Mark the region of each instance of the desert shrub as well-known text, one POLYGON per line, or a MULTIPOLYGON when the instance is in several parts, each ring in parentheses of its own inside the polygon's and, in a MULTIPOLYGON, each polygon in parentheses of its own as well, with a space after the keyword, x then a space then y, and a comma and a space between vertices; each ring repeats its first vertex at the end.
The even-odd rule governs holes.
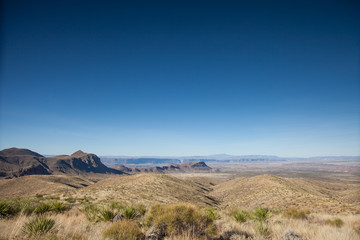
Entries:
POLYGON ((292 208, 288 209, 283 213, 284 216, 288 218, 301 219, 306 219, 308 214, 311 213, 307 210, 304 210, 292 208))
POLYGON ((20 204, 22 211, 22 213, 26 215, 31 215, 35 210, 37 206, 35 202, 31 200, 23 200, 23 202, 22 200, 20 204))
POLYGON ((258 207, 257 208, 256 207, 252 213, 252 217, 256 220, 261 222, 266 221, 269 217, 270 219, 271 214, 269 209, 268 208, 258 207))
POLYGON ((145 205, 141 204, 140 204, 136 206, 136 212, 137 212, 139 216, 143 216, 145 215, 147 210, 145 205))
POLYGON ((256 232, 265 237, 269 237, 271 234, 271 230, 269 224, 266 222, 259 221, 255 226, 255 228, 256 232))
POLYGON ((123 214, 125 218, 130 219, 134 219, 136 216, 137 215, 136 210, 134 207, 130 206, 127 206, 123 208, 122 213, 123 214))
POLYGON ((70 209, 70 206, 68 205, 66 205, 61 202, 57 202, 59 201, 52 203, 51 207, 51 211, 53 211, 57 213, 61 213, 70 209))
POLYGON ((38 193, 34 196, 37 198, 43 198, 43 194, 40 194, 38 193))
POLYGON ((116 240, 137 240, 144 239, 144 235, 138 225, 134 221, 125 219, 124 220, 113 223, 110 227, 106 228, 103 234, 104 237, 116 240))
POLYGON ((190 233, 195 236, 199 236, 204 235, 207 233, 213 233, 214 226, 213 219, 206 214, 202 212, 194 206, 189 204, 176 204, 174 205, 156 205, 152 206, 146 220, 147 226, 155 225, 156 229, 160 226, 166 226, 166 235, 176 235, 181 234, 186 232, 190 233))
POLYGON ((18 201, 6 200, 1 200, 0 203, 0 218, 9 217, 13 216, 17 214, 21 211, 21 209, 20 205, 18 201))
POLYGON ((233 212, 232 215, 235 220, 235 221, 243 223, 246 222, 249 216, 248 212, 244 210, 237 210, 233 212))
POLYGON ((101 209, 99 212, 99 220, 106 221, 112 221, 112 220, 115 216, 116 215, 112 210, 108 209, 104 208, 106 209, 101 209))
POLYGON ((66 198, 65 201, 67 201, 69 203, 75 203, 76 201, 76 199, 70 196, 71 197, 66 198))
POLYGON ((50 231, 53 226, 54 226, 55 222, 54 220, 47 218, 43 216, 39 216, 35 218, 34 218, 24 225, 24 230, 23 228, 24 233, 31 237, 32 236, 38 236, 46 233, 50 231))
POLYGON ((99 210, 97 206, 93 204, 88 204, 84 207, 83 211, 87 219, 87 220, 91 222, 99 220, 98 219, 98 214, 99 210))
POLYGON ((214 220, 220 219, 220 215, 216 213, 214 208, 209 208, 205 210, 205 212, 209 218, 213 219, 214 220))
POLYGON ((337 227, 341 227, 345 224, 344 223, 340 218, 338 218, 331 220, 329 219, 325 221, 326 224, 337 227))
POLYGON ((52 207, 50 203, 44 202, 41 203, 35 208, 34 213, 39 214, 43 214, 47 212, 51 211, 51 207, 52 207))

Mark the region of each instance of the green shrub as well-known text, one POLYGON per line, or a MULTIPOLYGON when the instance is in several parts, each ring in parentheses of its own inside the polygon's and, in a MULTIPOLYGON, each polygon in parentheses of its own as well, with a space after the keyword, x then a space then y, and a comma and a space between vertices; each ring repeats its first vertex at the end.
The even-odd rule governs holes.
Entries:
POLYGON ((144 216, 145 215, 147 210, 145 205, 141 204, 140 204, 136 206, 136 211, 140 217, 144 216))
POLYGON ((194 206, 189 204, 176 204, 174 205, 155 205, 151 207, 150 211, 146 220, 146 224, 149 226, 155 225, 156 229, 157 227, 166 225, 166 235, 173 235, 181 234, 186 232, 190 233, 194 236, 199 236, 204 235, 209 232, 212 232, 214 228, 213 219, 206 214, 202 212, 194 206))
POLYGON ((51 207, 52 207, 50 203, 44 202, 41 203, 35 208, 34 213, 39 214, 43 214, 47 212, 51 211, 51 207))
POLYGON ((99 210, 97 206, 93 204, 88 204, 84 207, 83 211, 87 219, 87 220, 91 222, 96 221, 98 220, 98 216, 99 210))
POLYGON ((337 227, 341 227, 345 224, 344 223, 340 218, 335 218, 337 219, 331 220, 329 219, 325 221, 325 223, 330 225, 333 226, 337 227))
POLYGON ((35 210, 37 206, 35 202, 31 200, 23 200, 23 202, 22 200, 20 204, 22 211, 22 213, 26 215, 31 215, 35 210))
POLYGON ((54 220, 41 216, 37 216, 39 217, 34 218, 24 225, 24 230, 23 228, 24 233, 31 237, 32 236, 37 236, 42 235, 50 231, 53 226, 54 226, 55 222, 54 220))
POLYGON ((65 201, 67 201, 69 203, 75 203, 76 201, 76 199, 70 196, 71 197, 66 198, 65 201))
POLYGON ((252 213, 252 217, 256 220, 261 222, 266 221, 269 217, 270 219, 271 214, 269 209, 268 208, 258 207, 257 208, 256 207, 252 213))
POLYGON ((214 220, 220 219, 220 215, 215 212, 215 209, 211 208, 209 208, 205 210, 206 213, 208 217, 209 217, 214 220))
POLYGON ((237 222, 241 222, 242 223, 246 222, 249 216, 248 212, 244 210, 237 210, 233 212, 233 217, 237 222))
POLYGON ((61 202, 57 202, 59 201, 55 202, 51 205, 51 211, 53 211, 57 213, 61 213, 70 209, 70 206, 68 205, 66 205, 61 202))
POLYGON ((115 217, 115 213, 112 210, 108 209, 103 209, 99 211, 100 217, 99 215, 99 220, 106 221, 113 221, 111 220, 115 217))
POLYGON ((21 209, 20 205, 18 201, 5 200, 1 200, 0 203, 0 218, 10 217, 15 215, 19 213, 21 210, 21 209))
POLYGON ((311 213, 307 210, 303 210, 292 208, 288 209, 283 213, 284 216, 288 218, 301 219, 306 219, 308 214, 311 213))
POLYGON ((136 210, 134 207, 130 206, 127 206, 123 208, 122 214, 123 214, 125 218, 130 219, 134 219, 136 216, 137 215, 136 210))
POLYGON ((137 240, 144 239, 144 235, 138 225, 134 221, 125 219, 124 220, 114 223, 106 229, 105 230, 103 234, 104 237, 116 240, 137 240))

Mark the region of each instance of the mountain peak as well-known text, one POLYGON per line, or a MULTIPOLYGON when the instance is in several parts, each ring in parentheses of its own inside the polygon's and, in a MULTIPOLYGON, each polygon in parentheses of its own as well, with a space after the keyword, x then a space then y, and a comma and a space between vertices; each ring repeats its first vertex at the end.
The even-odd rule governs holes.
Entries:
POLYGON ((75 152, 70 156, 76 157, 80 157, 84 155, 86 155, 86 153, 82 152, 84 151, 79 150, 75 152))

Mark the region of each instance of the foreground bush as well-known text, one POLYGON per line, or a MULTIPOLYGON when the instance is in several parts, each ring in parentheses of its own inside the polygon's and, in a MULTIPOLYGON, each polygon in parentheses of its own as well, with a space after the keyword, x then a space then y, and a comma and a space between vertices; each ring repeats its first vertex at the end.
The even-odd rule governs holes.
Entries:
POLYGON ((288 218, 299 219, 306 219, 308 214, 311 213, 307 210, 302 210, 293 208, 289 208, 291 209, 286 210, 283 215, 288 218))
POLYGON ((5 200, 1 200, 0 203, 0 216, 1 218, 10 217, 15 215, 19 213, 21 210, 20 204, 16 201, 5 200))
POLYGON ((156 228, 167 226, 165 231, 167 236, 174 235, 180 235, 184 233, 190 233, 194 236, 201 236, 207 234, 211 234, 215 232, 215 228, 212 217, 202 212, 194 206, 189 204, 177 204, 173 205, 155 205, 151 207, 149 214, 146 221, 148 226, 155 225, 156 228))
POLYGON ((137 240, 144 239, 144 235, 139 227, 135 221, 125 219, 114 223, 106 229, 105 230, 103 234, 105 238, 108 238, 116 240, 137 240))
POLYGON ((54 226, 55 222, 54 220, 41 216, 40 216, 33 219, 29 222, 24 225, 24 229, 23 230, 25 234, 31 237, 33 236, 37 236, 42 235, 50 231, 53 226, 54 226))

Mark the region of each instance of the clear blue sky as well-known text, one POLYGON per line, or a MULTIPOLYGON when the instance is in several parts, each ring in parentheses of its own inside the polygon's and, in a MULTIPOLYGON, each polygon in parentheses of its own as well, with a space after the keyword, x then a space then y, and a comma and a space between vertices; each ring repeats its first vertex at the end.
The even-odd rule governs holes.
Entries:
POLYGON ((358 1, 131 1, 52 1, 4 0, 2 9, 1 42, 1 94, 0 143, 1 149, 11 147, 29 148, 43 154, 69 154, 79 149, 101 155, 186 155, 223 153, 234 154, 270 154, 284 156, 360 155, 360 5, 358 1))

